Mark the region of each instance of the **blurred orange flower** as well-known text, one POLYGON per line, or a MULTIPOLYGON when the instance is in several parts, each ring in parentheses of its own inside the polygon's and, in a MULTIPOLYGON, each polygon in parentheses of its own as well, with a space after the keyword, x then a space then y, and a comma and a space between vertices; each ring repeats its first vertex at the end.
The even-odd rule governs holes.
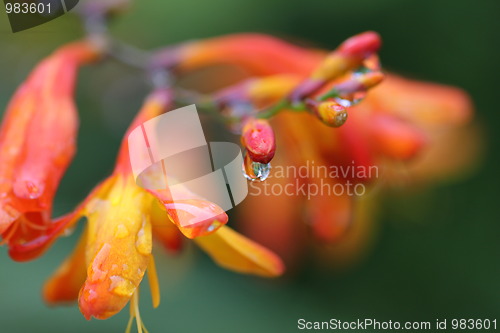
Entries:
POLYGON ((381 186, 415 184, 446 177, 463 169, 473 162, 477 141, 475 134, 468 125, 471 119, 473 109, 467 94, 456 88, 410 80, 389 74, 381 85, 369 92, 363 101, 349 109, 349 120, 341 127, 334 130, 318 122, 309 114, 280 113, 272 122, 277 134, 279 152, 273 162, 274 169, 310 167, 319 170, 323 168, 369 170, 374 166, 377 173, 358 174, 354 178, 350 172, 344 177, 341 173, 333 178, 307 175, 298 180, 292 175, 273 177, 273 172, 265 184, 251 184, 256 193, 264 193, 263 188, 293 186, 292 195, 250 195, 241 207, 238 217, 242 222, 242 229, 245 234, 276 251, 288 263, 296 263, 308 242, 306 226, 311 226, 314 237, 329 245, 322 250, 334 257, 340 255, 339 261, 348 261, 362 252, 369 242, 376 213, 377 197, 381 186), (369 189, 360 196, 344 193, 333 196, 327 192, 305 198, 297 188, 302 184, 317 184, 316 189, 329 182, 328 188, 333 188, 337 182, 345 188, 349 181, 353 186, 359 182, 369 189), (448 137, 455 137, 460 133, 460 142, 464 141, 463 150, 449 147, 448 137), (449 149, 440 156, 434 152, 444 145, 449 149), (462 155, 471 158, 465 160, 462 155))
MULTIPOLYGON (((350 38, 331 53, 297 47, 267 36, 243 34, 184 44, 175 50, 168 48, 162 56, 164 62, 184 73, 211 66, 222 64, 233 66, 233 72, 239 72, 238 83, 217 93, 217 99, 225 115, 234 123, 249 116, 269 118, 276 134, 276 153, 272 162, 274 169, 264 183, 251 183, 254 193, 245 200, 238 214, 244 233, 273 249, 289 263, 297 262, 308 239, 308 227, 312 228, 314 236, 348 259, 361 251, 368 242, 376 209, 376 199, 379 188, 393 184, 421 183, 458 172, 473 162, 478 140, 469 125, 474 110, 466 93, 456 88, 406 79, 392 74, 382 74, 376 53, 381 44, 378 35, 370 31, 350 38), (337 195, 315 193, 311 196, 301 193, 302 186, 312 185, 316 188, 355 187, 358 183, 368 190, 361 196, 344 193, 337 195), (334 177, 303 176, 298 179, 296 174, 277 174, 281 170, 305 168, 311 166, 318 170, 345 170, 334 177), (453 142, 462 141, 463 150, 447 149, 445 155, 438 156, 453 142), (263 194, 272 187, 282 189, 281 195, 263 194), (372 170, 373 172, 349 172, 349 170, 372 170), (260 110, 253 114, 244 109, 260 110), (298 112, 308 108, 309 113, 298 112)), ((211 76, 221 77, 217 70, 197 78, 204 82, 211 82, 211 76)), ((252 153, 243 133, 242 142, 251 158, 252 153)), ((232 125, 234 132, 240 132, 242 127, 232 125)), ((200 88, 210 91, 210 87, 202 83, 200 88)), ((224 70, 223 74, 231 78, 230 70, 224 70)))
POLYGON ((88 42, 77 42, 63 47, 40 63, 25 82, 19 87, 7 108, 0 130, 0 235, 3 239, 3 243, 9 243, 13 239, 29 238, 41 233, 50 222, 52 203, 58 185, 75 152, 75 145, 78 123, 78 117, 73 98, 77 69, 82 65, 98 58, 98 51, 88 42))

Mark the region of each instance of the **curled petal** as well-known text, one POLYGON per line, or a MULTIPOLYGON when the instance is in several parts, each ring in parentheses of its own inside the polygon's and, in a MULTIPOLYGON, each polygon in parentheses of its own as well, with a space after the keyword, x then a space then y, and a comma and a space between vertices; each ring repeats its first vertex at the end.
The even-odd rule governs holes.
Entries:
MULTIPOLYGON (((73 92, 78 68, 83 64, 98 58, 98 52, 90 42, 83 41, 64 46, 41 62, 33 71, 26 81, 20 86, 8 106, 0 130, 0 195, 0 235, 4 233, 8 227, 24 214, 24 218, 28 219, 29 213, 42 213, 50 217, 53 198, 60 180, 74 155, 78 120, 73 98, 73 92)), ((47 218, 36 221, 28 221, 43 227, 50 222, 47 218)))
POLYGON ((274 253, 232 230, 228 227, 224 226, 215 233, 207 236, 196 238, 195 240, 200 247, 206 252, 222 267, 241 273, 253 274, 268 277, 275 277, 281 275, 284 270, 283 264, 279 258, 274 253))
POLYGON ((28 237, 24 234, 14 234, 10 241, 9 255, 13 260, 20 261, 26 261, 34 259, 44 253, 53 243, 57 238, 67 230, 73 227, 78 220, 85 214, 85 210, 87 206, 91 201, 105 196, 115 181, 115 177, 109 177, 93 189, 84 201, 73 211, 52 221, 42 233, 38 232, 33 234, 28 237))
POLYGON ((209 201, 197 199, 188 199, 184 200, 177 200, 163 203, 168 215, 183 234, 190 239, 209 234, 214 232, 227 223, 228 219, 227 215, 223 209, 209 201))

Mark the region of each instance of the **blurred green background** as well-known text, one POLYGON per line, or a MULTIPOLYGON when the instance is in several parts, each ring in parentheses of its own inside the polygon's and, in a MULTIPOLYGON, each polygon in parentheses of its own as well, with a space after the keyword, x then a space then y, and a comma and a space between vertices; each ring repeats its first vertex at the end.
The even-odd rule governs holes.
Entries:
MULTIPOLYGON (((372 250, 359 264, 347 271, 339 272, 311 263, 295 276, 271 281, 234 274, 219 268, 197 249, 189 248, 177 258, 158 251, 157 262, 162 290, 162 304, 156 311, 151 309, 147 288, 142 288, 141 311, 148 329, 153 332, 295 332, 298 318, 313 320, 372 318, 379 320, 429 320, 448 318, 487 318, 500 320, 500 230, 498 165, 500 161, 498 131, 500 114, 497 101, 500 18, 500 0, 471 1, 331 0, 150 0, 136 1, 131 10, 115 20, 110 29, 115 36, 141 48, 155 48, 188 39, 207 37, 236 32, 262 32, 308 42, 331 50, 348 36, 367 30, 379 31, 384 42, 380 57, 386 68, 417 78, 459 86, 471 94, 477 110, 476 120, 482 124, 486 147, 482 164, 471 176, 451 184, 437 186, 426 194, 401 196, 383 202, 379 232, 372 250)), ((68 211, 101 179, 111 170, 121 136, 149 88, 141 73, 117 64, 106 64, 83 69, 78 88, 77 100, 81 114, 81 127, 78 154, 63 182, 56 201, 56 212, 68 211)), ((51 332, 124 331, 128 317, 127 310, 109 320, 87 322, 75 306, 50 309, 41 300, 40 291, 43 282, 62 260, 75 243, 77 234, 59 241, 43 258, 33 262, 20 264, 9 261, 5 248, 0 248, 0 332, 51 332)), ((83 35, 77 18, 69 15, 27 31, 12 34, 4 12, 0 17, 0 110, 4 110, 9 98, 37 61, 59 45, 83 35)))

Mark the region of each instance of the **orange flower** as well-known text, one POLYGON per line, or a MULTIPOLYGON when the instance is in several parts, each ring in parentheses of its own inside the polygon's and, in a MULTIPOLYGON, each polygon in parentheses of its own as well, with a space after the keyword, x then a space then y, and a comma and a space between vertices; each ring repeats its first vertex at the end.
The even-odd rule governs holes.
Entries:
POLYGON ((334 168, 342 170, 361 167, 365 170, 375 167, 376 172, 352 176, 350 172, 332 179, 327 176, 322 179, 311 175, 295 180, 293 176, 281 177, 272 172, 266 184, 251 184, 257 192, 263 193, 263 186, 293 186, 292 196, 261 195, 257 196, 250 195, 242 205, 239 214, 246 235, 273 249, 290 264, 297 260, 307 240, 300 222, 312 227, 314 236, 331 246, 321 248, 334 257, 342 252, 342 261, 358 256, 368 244, 376 208, 376 189, 361 196, 319 194, 308 198, 304 197, 298 189, 303 183, 332 187, 339 184, 345 187, 347 182, 364 184, 370 188, 378 188, 382 184, 398 184, 425 180, 430 177, 435 181, 437 171, 442 179, 472 162, 457 157, 463 155, 470 157, 475 145, 464 145, 464 151, 450 149, 448 138, 460 132, 462 142, 477 142, 470 130, 466 130, 472 114, 472 106, 466 94, 458 89, 435 84, 413 81, 389 74, 385 81, 367 95, 363 101, 349 109, 349 119, 343 126, 333 129, 320 123, 309 114, 283 113, 276 116, 271 123, 276 130, 279 152, 273 161, 274 169, 291 167, 297 169, 313 162, 315 170, 323 168, 334 168), (444 152, 439 148, 445 144, 448 149, 445 154, 437 155, 435 151, 444 152), (281 213, 271 214, 265 207, 281 213), (283 211, 287 212, 283 218, 279 217, 283 211))
MULTIPOLYGON (((334 196, 317 194, 307 198, 299 192, 302 185, 326 186, 330 188, 360 185, 378 188, 380 184, 398 183, 403 178, 417 177, 421 180, 436 174, 444 176, 468 163, 458 155, 472 156, 469 152, 448 151, 446 161, 432 152, 435 160, 429 160, 431 152, 444 150, 438 148, 457 141, 455 134, 471 120, 472 108, 468 96, 459 89, 404 79, 391 74, 382 74, 376 53, 381 44, 379 36, 371 31, 350 38, 331 53, 301 49, 268 37, 256 35, 235 35, 190 43, 163 54, 163 60, 185 73, 199 68, 223 63, 243 68, 249 78, 217 94, 216 99, 224 114, 236 125, 231 127, 238 133, 243 129, 237 125, 249 117, 275 118, 268 120, 274 128, 278 152, 272 162, 275 171, 265 183, 251 183, 254 190, 261 195, 250 195, 242 205, 240 218, 244 220, 243 229, 247 234, 274 249, 290 262, 300 256, 300 247, 305 243, 304 226, 311 226, 317 239, 343 249, 345 257, 361 248, 368 238, 367 231, 375 208, 373 195, 358 197, 345 194, 334 196), (297 179, 292 176, 275 177, 278 168, 299 168, 313 161, 315 169, 334 168, 338 170, 361 169, 369 172, 340 174, 332 179, 318 179, 312 175, 297 179), (265 190, 274 186, 289 190, 295 195, 262 195, 265 190)), ((472 141, 470 135, 466 135, 464 141, 472 141)), ((243 145, 248 145, 243 133, 243 145)))
MULTIPOLYGON (((80 241, 74 252, 44 286, 44 296, 47 302, 54 303, 79 300, 80 309, 86 318, 105 319, 117 313, 131 300, 131 319, 136 317, 138 325, 142 325, 137 305, 138 287, 144 276, 148 272, 155 308, 159 303, 159 290, 152 253, 152 238, 156 237, 170 248, 178 248, 180 234, 179 229, 192 238, 221 266, 239 272, 271 277, 279 275, 283 272, 282 263, 273 253, 226 227, 227 215, 218 207, 196 198, 173 203, 167 192, 147 190, 137 185, 131 170, 127 134, 123 141, 114 171, 108 178, 95 188, 76 210, 55 223, 51 233, 30 242, 15 244, 9 251, 14 258, 29 259, 44 250, 64 229, 72 226, 80 217, 85 216, 88 222, 80 241), (201 223, 183 228, 178 219, 181 214, 188 214, 201 223), (216 226, 210 229, 205 228, 207 224, 216 226)), ((170 93, 165 90, 159 90, 149 96, 127 133, 146 121, 163 113, 170 105, 170 93)))
POLYGON ((64 46, 40 63, 25 82, 19 87, 7 108, 0 130, 0 235, 5 243, 9 243, 12 238, 29 238, 42 232, 50 222, 52 203, 59 182, 74 154, 78 120, 76 108, 73 99, 73 93, 77 71, 80 66, 97 58, 99 54, 90 42, 83 41, 64 46))

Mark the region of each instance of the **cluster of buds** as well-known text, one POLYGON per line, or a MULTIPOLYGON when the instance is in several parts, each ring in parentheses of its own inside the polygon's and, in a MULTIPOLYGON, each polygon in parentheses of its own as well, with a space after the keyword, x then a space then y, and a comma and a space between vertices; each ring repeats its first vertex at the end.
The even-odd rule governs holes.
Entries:
MULTIPOLYGON (((270 164, 276 149, 275 135, 270 123, 271 118, 282 111, 308 112, 330 127, 340 127, 347 121, 349 108, 363 99, 367 91, 381 82, 384 77, 376 54, 381 44, 379 35, 374 32, 366 32, 347 39, 335 50, 327 55, 315 69, 304 75, 278 72, 270 75, 263 75, 240 82, 215 94, 212 98, 215 105, 232 131, 241 135, 241 142, 246 151, 243 168, 245 176, 250 180, 265 180, 269 174, 270 164)), ((163 59, 180 67, 197 67, 197 62, 202 63, 211 62, 207 59, 189 58, 188 51, 177 50, 163 53, 163 59)), ((226 51, 231 51, 236 56, 242 51, 228 41, 223 41, 226 51)), ((218 45, 212 43, 211 47, 216 50, 218 45)), ((258 69, 256 74, 267 74, 258 69)), ((234 62, 244 61, 238 59, 234 62)), ((245 66, 256 65, 252 63, 245 66)))
MULTIPOLYGON (((246 152, 243 168, 245 176, 250 180, 265 180, 269 174, 270 164, 276 149, 276 140, 270 122, 273 117, 281 111, 308 112, 330 127, 341 127, 347 120, 349 108, 363 99, 367 91, 381 82, 384 77, 376 54, 381 44, 379 34, 370 31, 352 37, 343 42, 337 49, 326 55, 322 61, 316 61, 310 53, 306 55, 279 41, 253 36, 246 36, 246 41, 264 44, 271 49, 287 52, 291 58, 311 59, 311 67, 304 59, 304 69, 284 70, 280 68, 266 70, 257 62, 249 57, 242 40, 236 41, 228 37, 213 41, 195 42, 183 46, 179 49, 168 49, 158 55, 156 65, 174 68, 179 71, 192 69, 217 62, 216 55, 224 56, 226 62, 238 64, 250 69, 256 76, 222 90, 209 97, 231 130, 235 133, 241 135, 241 142, 246 152), (205 52, 209 47, 211 52, 205 52)), ((284 55, 277 52, 268 57, 277 58, 284 55)))

